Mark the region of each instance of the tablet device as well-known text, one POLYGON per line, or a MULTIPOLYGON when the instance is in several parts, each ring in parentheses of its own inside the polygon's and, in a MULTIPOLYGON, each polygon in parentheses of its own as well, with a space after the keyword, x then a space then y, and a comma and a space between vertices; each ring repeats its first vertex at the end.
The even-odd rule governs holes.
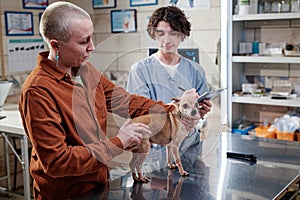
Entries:
POLYGON ((198 99, 198 102, 202 102, 204 100, 210 100, 214 98, 220 94, 222 94, 220 93, 226 89, 227 88, 218 88, 220 89, 212 90, 213 91, 203 93, 198 99))

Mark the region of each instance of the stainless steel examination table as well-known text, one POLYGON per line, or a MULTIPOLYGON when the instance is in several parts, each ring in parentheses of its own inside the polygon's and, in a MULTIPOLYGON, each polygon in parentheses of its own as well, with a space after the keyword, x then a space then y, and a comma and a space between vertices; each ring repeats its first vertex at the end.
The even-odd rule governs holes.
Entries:
MULTIPOLYGON (((201 156, 197 155, 193 153, 193 146, 182 156, 182 160, 185 170, 189 172, 189 177, 181 177, 177 169, 168 171, 167 167, 145 174, 150 178, 150 182, 145 184, 134 183, 130 174, 124 172, 124 175, 110 181, 109 188, 108 199, 112 200, 131 199, 142 200, 173 199, 194 200, 198 199, 205 200, 215 199, 219 200, 244 199, 258 200, 279 199, 293 199, 292 195, 299 193, 300 171, 300 142, 285 141, 273 139, 259 138, 249 135, 242 135, 223 132, 213 139, 210 147, 204 148, 201 156), (227 152, 241 154, 240 157, 235 158, 227 157, 227 152)), ((24 185, 24 199, 30 199, 29 170, 29 161, 27 153, 27 138, 22 127, 19 117, 12 115, 18 115, 18 111, 5 111, 6 119, 1 120, 0 132, 3 136, 5 140, 5 152, 8 152, 9 141, 7 137, 11 135, 18 135, 21 139, 22 155, 20 159, 22 164, 24 185)), ((89 194, 89 199, 104 199, 95 193, 94 197, 89 194)), ((9 167, 7 167, 7 174, 10 174, 9 167)), ((10 182, 8 182, 9 187, 5 192, 10 190, 10 182)), ((3 178, 10 180, 9 175, 3 178)), ((209 138, 203 141, 208 142, 209 138)), ((8 156, 6 162, 9 163, 8 156)), ((101 193, 100 189, 97 194, 101 193)))
POLYGON ((300 143, 273 139, 258 138, 254 136, 234 134, 223 132, 217 138, 216 143, 207 151, 202 151, 202 158, 197 158, 197 156, 192 154, 186 153, 183 159, 183 164, 185 168, 189 173, 189 177, 180 177, 178 170, 174 170, 170 171, 166 168, 146 174, 151 178, 149 183, 145 184, 133 183, 131 174, 126 175, 114 180, 110 182, 109 199, 192 199, 190 200, 199 199, 203 200, 208 199, 218 199, 222 200, 237 199, 251 199, 255 200, 274 199, 288 199, 293 195, 299 195, 300 167, 300 143), (227 152, 245 154, 245 159, 227 157, 227 152), (249 155, 253 156, 257 159, 247 159, 249 155))

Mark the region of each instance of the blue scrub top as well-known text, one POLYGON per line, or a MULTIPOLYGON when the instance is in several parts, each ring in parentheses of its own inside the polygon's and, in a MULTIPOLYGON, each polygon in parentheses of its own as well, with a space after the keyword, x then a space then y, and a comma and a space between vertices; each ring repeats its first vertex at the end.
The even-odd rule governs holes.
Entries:
POLYGON ((150 98, 154 100, 160 100, 165 103, 169 103, 173 97, 181 97, 183 92, 178 87, 184 88, 185 90, 195 88, 199 95, 210 90, 206 79, 205 72, 201 66, 197 63, 181 56, 180 62, 178 66, 176 67, 174 77, 171 76, 167 70, 158 60, 154 53, 151 56, 145 59, 139 61, 132 65, 130 70, 128 79, 127 88, 126 88, 128 92, 144 96, 150 98))

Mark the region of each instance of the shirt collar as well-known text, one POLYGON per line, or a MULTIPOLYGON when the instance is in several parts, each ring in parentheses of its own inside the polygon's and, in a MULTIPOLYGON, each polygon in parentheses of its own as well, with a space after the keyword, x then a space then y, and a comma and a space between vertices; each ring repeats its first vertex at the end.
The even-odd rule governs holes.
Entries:
MULTIPOLYGON (((58 80, 66 79, 71 80, 71 78, 69 74, 68 74, 63 70, 55 65, 55 63, 48 59, 49 51, 44 51, 46 52, 40 52, 38 56, 38 65, 40 66, 47 72, 53 76, 58 80)), ((72 71, 76 73, 78 75, 82 73, 86 74, 87 72, 86 66, 85 68, 83 65, 83 67, 77 68, 72 69, 72 71)))
POLYGON ((38 56, 38 65, 42 67, 44 70, 53 76, 58 80, 60 80, 64 78, 66 74, 66 72, 56 66, 52 61, 48 59, 49 51, 45 51, 47 52, 40 52, 38 56))

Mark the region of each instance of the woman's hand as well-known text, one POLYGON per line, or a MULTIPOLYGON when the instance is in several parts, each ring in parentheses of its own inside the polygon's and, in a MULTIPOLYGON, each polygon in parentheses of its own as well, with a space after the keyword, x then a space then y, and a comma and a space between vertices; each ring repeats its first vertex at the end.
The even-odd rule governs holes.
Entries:
POLYGON ((126 149, 127 147, 135 145, 140 144, 141 140, 146 136, 151 134, 151 131, 150 131, 148 126, 144 124, 140 123, 135 123, 130 120, 132 119, 127 119, 126 121, 121 127, 119 131, 117 136, 121 141, 123 145, 123 148, 126 149))

